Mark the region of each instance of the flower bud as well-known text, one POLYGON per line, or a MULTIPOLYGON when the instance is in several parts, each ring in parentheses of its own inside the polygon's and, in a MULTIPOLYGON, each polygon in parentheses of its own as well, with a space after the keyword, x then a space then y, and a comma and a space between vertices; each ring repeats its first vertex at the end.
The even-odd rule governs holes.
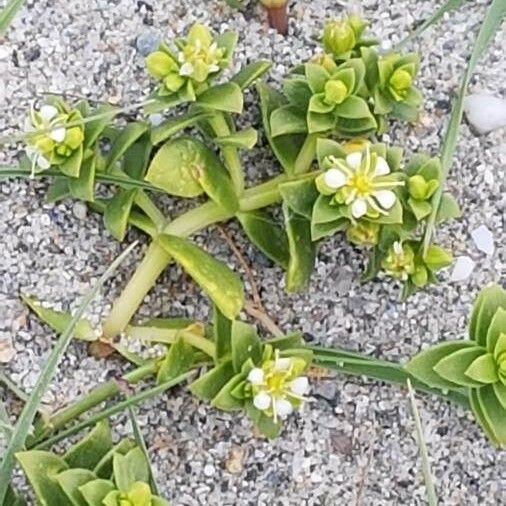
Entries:
POLYGON ((408 180, 408 190, 411 196, 415 199, 419 200, 423 200, 426 198, 428 187, 428 185, 424 178, 420 175, 413 175, 408 180))
POLYGON ((317 53, 311 60, 312 63, 322 66, 326 71, 332 74, 337 68, 337 65, 331 55, 326 53, 317 53))
POLYGON ((162 51, 155 51, 147 56, 145 60, 148 72, 154 77, 158 79, 162 79, 177 68, 176 62, 166 53, 162 51))
POLYGON ((81 127, 74 127, 73 128, 67 129, 64 142, 71 150, 75 150, 81 145, 84 140, 84 133, 81 127))
POLYGON ((364 246, 374 246, 378 243, 379 233, 380 228, 378 224, 370 222, 358 222, 347 229, 347 239, 351 242, 357 245, 364 246))
POLYGON ((187 42, 189 45, 197 47, 209 47, 212 43, 212 36, 210 30, 204 25, 199 23, 195 23, 190 29, 188 33, 187 42))
POLYGON ((407 280, 409 275, 411 275, 415 272, 414 257, 413 249, 407 244, 403 244, 399 241, 393 243, 393 246, 388 251, 386 257, 382 260, 381 264, 385 272, 398 279, 407 280))
POLYGON ((443 248, 439 246, 435 245, 430 245, 424 257, 424 261, 428 268, 432 270, 438 270, 447 266, 451 264, 453 260, 452 255, 443 248))
POLYGON ((411 75, 408 71, 402 69, 398 69, 394 71, 389 80, 389 85, 395 100, 400 101, 405 98, 408 91, 412 84, 413 79, 411 75))
POLYGON ((410 279, 417 287, 421 288, 425 286, 427 284, 428 280, 428 272, 426 268, 422 265, 415 267, 415 272, 411 275, 410 279))
POLYGON ((342 103, 348 94, 348 90, 345 84, 340 80, 329 80, 325 85, 325 89, 324 102, 330 105, 337 105, 342 103))
POLYGON ((338 19, 329 21, 325 24, 323 36, 323 43, 326 51, 331 53, 335 56, 339 56, 352 50, 356 43, 356 39, 355 32, 352 25, 348 19, 338 19))

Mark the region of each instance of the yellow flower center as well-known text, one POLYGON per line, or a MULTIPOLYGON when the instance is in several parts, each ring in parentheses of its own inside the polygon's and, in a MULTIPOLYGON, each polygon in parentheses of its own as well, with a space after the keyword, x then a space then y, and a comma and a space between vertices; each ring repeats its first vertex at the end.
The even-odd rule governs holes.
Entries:
POLYGON ((366 196, 372 192, 373 188, 373 182, 371 178, 367 175, 361 172, 357 172, 349 179, 348 185, 356 189, 360 196, 366 196))

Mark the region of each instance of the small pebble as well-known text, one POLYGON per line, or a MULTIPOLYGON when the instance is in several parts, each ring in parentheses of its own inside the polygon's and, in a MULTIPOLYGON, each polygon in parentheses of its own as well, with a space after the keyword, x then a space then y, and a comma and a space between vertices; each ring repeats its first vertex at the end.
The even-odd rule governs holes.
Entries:
POLYGON ((139 35, 136 40, 136 46, 137 50, 142 56, 146 56, 152 52, 158 49, 161 40, 159 34, 152 32, 146 32, 139 35))
POLYGON ((466 280, 470 276, 473 271, 475 266, 475 262, 470 257, 466 256, 462 256, 457 258, 450 277, 451 281, 456 282, 466 280))
POLYGON ((210 477, 214 475, 215 473, 215 469, 213 465, 207 464, 206 466, 205 464, 203 471, 205 476, 210 477))
POLYGON ((493 255, 495 248, 494 242, 494 238, 492 233, 485 225, 481 225, 470 233, 473 241, 478 249, 483 252, 490 256, 493 255))
POLYGON ((467 96, 464 100, 464 111, 469 122, 475 131, 480 134, 485 134, 502 127, 506 126, 506 100, 485 94, 475 94, 467 96))
POLYGON ((72 208, 73 213, 78 219, 83 220, 86 218, 87 214, 87 208, 85 204, 81 202, 75 202, 72 208))

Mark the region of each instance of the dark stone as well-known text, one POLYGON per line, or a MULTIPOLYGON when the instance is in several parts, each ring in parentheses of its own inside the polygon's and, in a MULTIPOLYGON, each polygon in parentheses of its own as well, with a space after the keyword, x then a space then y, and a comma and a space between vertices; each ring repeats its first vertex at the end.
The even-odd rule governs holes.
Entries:
POLYGON ((24 51, 24 56, 27 61, 30 62, 37 60, 41 55, 41 51, 40 46, 37 45, 24 51))

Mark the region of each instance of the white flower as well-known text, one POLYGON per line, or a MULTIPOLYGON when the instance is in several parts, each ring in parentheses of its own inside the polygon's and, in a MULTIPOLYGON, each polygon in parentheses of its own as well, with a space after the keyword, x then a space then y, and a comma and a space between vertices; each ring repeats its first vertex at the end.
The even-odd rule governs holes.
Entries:
POLYGON ((381 178, 390 174, 390 168, 387 162, 382 156, 371 156, 369 145, 364 152, 358 151, 348 154, 344 160, 331 156, 329 160, 333 166, 327 170, 323 176, 325 185, 332 190, 336 190, 345 205, 349 205, 353 218, 358 219, 369 213, 386 215, 395 204, 397 200, 397 195, 392 189, 397 186, 403 186, 404 182, 392 180, 385 180, 381 178))

